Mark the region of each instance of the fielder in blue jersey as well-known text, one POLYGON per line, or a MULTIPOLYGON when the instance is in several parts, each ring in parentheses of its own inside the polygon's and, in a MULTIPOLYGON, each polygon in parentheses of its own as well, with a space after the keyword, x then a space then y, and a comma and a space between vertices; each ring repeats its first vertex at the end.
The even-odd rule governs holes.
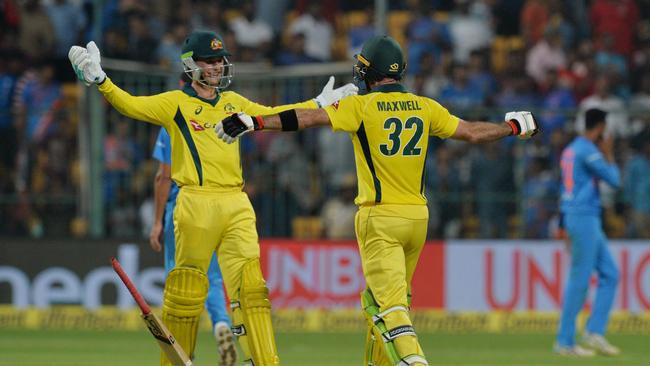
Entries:
MULTIPOLYGON (((156 141, 152 156, 161 163, 155 178, 154 193, 154 209, 155 219, 150 235, 150 244, 153 249, 158 252, 162 249, 160 241, 161 237, 164 245, 164 264, 166 275, 175 267, 175 243, 173 214, 179 189, 175 182, 171 178, 171 147, 169 135, 165 129, 161 128, 156 141)), ((220 365, 233 365, 236 361, 236 350, 231 330, 231 322, 226 307, 222 275, 220 271, 215 253, 212 258, 207 274, 209 282, 209 289, 205 305, 211 320, 215 337, 217 341, 220 358, 220 365)))
POLYGON ((616 355, 621 351, 608 342, 604 337, 619 278, 619 273, 607 245, 607 239, 602 227, 601 216, 602 211, 598 185, 601 180, 613 187, 617 188, 621 185, 620 172, 614 161, 612 138, 604 138, 606 112, 598 109, 591 109, 586 112, 586 128, 584 133, 573 140, 564 150, 561 156, 562 188, 560 208, 570 244, 571 258, 570 274, 565 292, 559 331, 554 349, 556 353, 569 356, 586 357, 593 356, 596 352, 606 355, 616 355), (598 274, 598 286, 590 317, 587 322, 582 339, 583 347, 575 343, 576 318, 584 304, 593 270, 598 274))

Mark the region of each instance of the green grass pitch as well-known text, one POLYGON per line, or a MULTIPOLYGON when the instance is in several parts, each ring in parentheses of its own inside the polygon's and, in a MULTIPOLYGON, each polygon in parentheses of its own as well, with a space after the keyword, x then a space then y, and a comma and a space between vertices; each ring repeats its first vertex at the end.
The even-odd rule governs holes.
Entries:
MULTIPOLYGON (((553 335, 527 334, 508 335, 480 334, 453 335, 449 334, 421 334, 420 338, 431 365, 462 366, 548 366, 578 365, 601 366, 633 366, 650 365, 650 343, 647 335, 612 335, 610 340, 623 349, 622 355, 615 358, 598 357, 590 359, 567 359, 550 353, 553 335)), ((140 332, 130 331, 55 331, 0 330, 0 366, 127 366, 158 365, 159 349, 149 334, 144 329, 140 332)), ((279 333, 277 339, 282 365, 289 366, 307 365, 312 366, 362 366, 363 335, 347 333, 279 333)), ((196 357, 196 366, 217 365, 216 351, 211 334, 202 331, 199 335, 196 357)))

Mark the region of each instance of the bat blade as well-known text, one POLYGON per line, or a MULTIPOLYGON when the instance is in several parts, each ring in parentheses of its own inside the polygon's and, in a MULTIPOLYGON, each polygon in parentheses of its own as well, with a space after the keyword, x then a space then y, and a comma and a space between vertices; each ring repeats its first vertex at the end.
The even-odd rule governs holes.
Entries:
POLYGON ((150 332, 156 340, 159 346, 173 366, 193 366, 192 360, 188 357, 180 345, 176 343, 175 339, 171 333, 154 313, 142 314, 143 320, 150 332))
POLYGON ((151 310, 149 306, 139 292, 119 263, 116 258, 111 258, 112 267, 118 275, 125 285, 142 311, 142 317, 147 327, 157 342, 159 346, 173 366, 193 366, 193 362, 186 354, 182 348, 175 340, 173 336, 163 323, 151 310))

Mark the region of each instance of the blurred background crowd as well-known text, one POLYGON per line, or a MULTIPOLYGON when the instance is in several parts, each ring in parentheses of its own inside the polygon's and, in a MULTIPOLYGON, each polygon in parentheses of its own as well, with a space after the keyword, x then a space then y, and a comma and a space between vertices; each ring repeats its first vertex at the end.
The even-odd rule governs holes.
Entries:
MULTIPOLYGON (((405 83, 412 92, 434 98, 456 115, 467 120, 484 119, 499 121, 507 110, 534 110, 543 132, 532 143, 520 144, 515 138, 480 146, 435 139, 429 147, 425 180, 431 215, 430 238, 553 238, 558 227, 559 152, 582 128, 584 111, 595 106, 608 112, 608 129, 616 138, 616 158, 625 176, 622 190, 603 190, 606 228, 611 237, 650 238, 650 0, 405 0, 388 2, 386 30, 404 46, 408 64, 405 83)), ((105 59, 137 61, 177 78, 182 69, 179 56, 183 40, 191 30, 210 29, 222 34, 235 66, 234 89, 237 85, 239 65, 258 65, 274 69, 300 64, 352 63, 352 58, 366 39, 375 34, 373 1, 307 0, 208 1, 202 0, 132 0, 76 1, 0 0, 0 236, 84 236, 88 232, 79 197, 84 189, 82 168, 85 157, 79 138, 80 125, 86 123, 80 110, 82 90, 76 82, 67 58, 68 47, 96 39, 105 59)), ((243 140, 242 149, 246 189, 255 207, 261 236, 353 238, 356 188, 352 147, 348 136, 323 129, 293 134, 256 134, 243 140)), ((137 124, 116 116, 108 121, 103 138, 102 189, 106 237, 138 237, 148 232, 151 221, 153 175, 157 166, 150 157, 157 128, 135 128, 137 124)), ((290 87, 281 100, 259 100, 242 90, 244 96, 267 104, 291 102, 310 97, 300 87, 290 87)), ((300 84, 300 78, 287 80, 287 85, 300 84)))

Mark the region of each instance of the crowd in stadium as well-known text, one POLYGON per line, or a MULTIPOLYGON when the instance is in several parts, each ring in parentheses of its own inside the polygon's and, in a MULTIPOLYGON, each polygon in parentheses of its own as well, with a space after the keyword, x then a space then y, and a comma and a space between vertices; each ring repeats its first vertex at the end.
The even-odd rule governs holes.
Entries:
MULTIPOLYGON (((612 237, 650 237, 650 78, 650 3, 646 0, 431 0, 389 1, 387 29, 406 49, 408 64, 405 83, 412 92, 434 98, 460 118, 500 120, 505 110, 534 110, 544 132, 525 148, 514 139, 478 147, 443 141, 433 143, 428 155, 426 183, 431 212, 430 237, 500 237, 553 238, 558 219, 559 152, 582 127, 584 111, 595 106, 608 112, 609 131, 616 136, 617 161, 624 172, 624 189, 604 192, 606 228, 612 237)), ((235 63, 252 62, 285 65, 348 60, 374 32, 373 1, 302 0, 214 1, 191 0, 163 1, 107 0, 102 9, 94 9, 91 1, 1 0, 0 5, 0 225, 0 235, 69 234, 77 216, 75 195, 80 191, 77 100, 67 52, 71 45, 99 39, 103 56, 156 64, 175 72, 181 69, 179 56, 183 40, 191 29, 210 29, 221 33, 235 63), (102 24, 92 22, 101 13, 102 24)), ((290 236, 294 217, 318 216, 323 236, 353 238, 353 186, 354 162, 348 135, 311 130, 307 133, 248 138, 243 149, 246 188, 255 206, 262 236, 290 236), (277 181, 272 191, 263 181, 272 176, 277 181)), ((133 172, 150 154, 149 140, 138 142, 130 136, 128 124, 109 129, 104 146, 106 172, 115 172, 105 184, 122 180, 149 187, 150 177, 136 183, 133 172)), ((130 202, 117 190, 107 203, 115 227, 137 226, 139 202, 130 202)), ((115 235, 137 235, 130 231, 108 230, 115 235)))

